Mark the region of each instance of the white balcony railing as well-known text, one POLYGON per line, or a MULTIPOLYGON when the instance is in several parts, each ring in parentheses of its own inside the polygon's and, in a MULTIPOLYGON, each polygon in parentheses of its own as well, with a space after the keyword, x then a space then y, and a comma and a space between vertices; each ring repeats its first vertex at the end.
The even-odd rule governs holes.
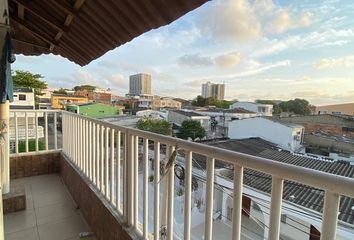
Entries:
POLYGON ((271 175, 272 179, 272 185, 268 234, 265 239, 279 239, 280 233, 283 187, 284 180, 289 180, 320 189, 325 191, 324 209, 322 219, 321 239, 335 239, 337 227, 340 196, 346 196, 354 198, 354 179, 339 176, 231 151, 170 137, 118 126, 113 124, 68 112, 45 110, 16 110, 10 112, 10 126, 14 131, 15 153, 19 153, 18 144, 22 139, 19 128, 25 128, 24 134, 25 152, 30 152, 29 144, 33 133, 36 146, 34 152, 39 152, 40 131, 30 132, 31 123, 34 129, 44 128, 43 137, 45 146, 43 151, 59 149, 62 141, 63 145, 62 151, 79 171, 103 194, 134 232, 142 235, 144 239, 152 238, 160 240, 161 228, 166 229, 167 239, 176 238, 174 227, 174 206, 175 202, 174 189, 175 183, 174 164, 172 164, 169 172, 163 179, 160 175, 160 163, 168 160, 175 150, 184 151, 184 154, 178 156, 178 160, 184 159, 185 175, 184 182, 185 190, 183 208, 183 236, 178 238, 191 239, 192 177, 192 156, 197 153, 206 157, 206 167, 205 218, 204 239, 211 239, 213 232, 213 220, 214 186, 214 167, 216 159, 234 167, 233 200, 232 229, 232 239, 241 239, 241 225, 243 182, 244 169, 251 169, 271 175), (149 207, 149 158, 154 158, 153 208, 149 207), (140 224, 139 220, 139 207, 142 211, 143 218, 140 224), (148 227, 150 221, 153 221, 153 231, 148 227), (143 189, 143 195, 139 196, 139 187, 143 189))
POLYGON ((10 148, 12 154, 19 154, 31 152, 36 152, 60 149, 61 141, 61 132, 57 129, 61 127, 61 111, 55 110, 10 110, 9 132, 10 148), (24 144, 24 148, 20 147, 24 144))
POLYGON ((324 190, 325 194, 321 239, 335 239, 338 219, 338 209, 341 195, 354 198, 354 179, 344 177, 273 161, 179 139, 129 128, 120 127, 116 125, 67 112, 62 112, 63 136, 63 152, 72 162, 98 189, 124 218, 131 228, 141 233, 144 239, 154 236, 153 239, 160 239, 161 226, 165 226, 167 234, 167 239, 174 239, 174 164, 163 181, 167 190, 163 192, 166 197, 160 202, 160 150, 162 146, 166 146, 165 159, 168 159, 175 149, 184 150, 185 167, 184 232, 183 239, 191 239, 191 203, 192 181, 192 154, 197 153, 207 157, 205 222, 204 239, 211 240, 213 231, 213 212, 214 186, 214 171, 215 159, 234 166, 233 212, 232 223, 232 240, 241 239, 241 223, 243 183, 243 173, 245 168, 253 169, 271 175, 272 179, 272 184, 269 225, 268 239, 279 239, 282 203, 283 184, 285 179, 324 190), (149 152, 154 154, 154 193, 153 222, 154 226, 152 235, 148 229, 149 220, 148 189, 148 166, 149 152), (138 192, 139 174, 139 145, 143 141, 143 156, 141 161, 143 168, 143 195, 139 196, 138 192), (139 207, 143 209, 143 220, 141 225, 138 220, 139 207), (138 200, 142 196, 143 204, 139 206, 138 200))

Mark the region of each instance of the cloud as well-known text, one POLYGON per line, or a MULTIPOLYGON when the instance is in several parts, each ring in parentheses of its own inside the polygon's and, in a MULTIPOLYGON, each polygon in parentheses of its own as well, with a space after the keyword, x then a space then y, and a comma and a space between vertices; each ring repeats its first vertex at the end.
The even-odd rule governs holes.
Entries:
POLYGON ((273 39, 263 38, 255 48, 252 53, 250 57, 261 57, 276 54, 282 52, 291 48, 300 49, 305 49, 325 47, 331 45, 335 42, 340 45, 347 43, 349 41, 351 41, 354 36, 354 31, 351 29, 343 29, 339 30, 333 29, 327 29, 323 31, 317 31, 305 34, 291 35, 287 37, 282 39, 274 38, 273 39))
POLYGON ((305 12, 301 14, 299 18, 295 19, 294 18, 291 14, 290 10, 288 9, 284 9, 279 12, 274 19, 271 24, 271 31, 274 32, 279 33, 283 33, 289 30, 302 27, 306 27, 312 24, 312 14, 309 12, 305 12))
POLYGON ((210 35, 212 38, 224 40, 239 41, 247 41, 251 39, 255 39, 261 36, 261 25, 254 11, 253 7, 248 0, 225 0, 223 1, 217 1, 203 12, 198 22, 198 25, 201 31, 205 35, 210 35))
POLYGON ((113 87, 120 88, 127 88, 128 86, 128 80, 123 77, 122 75, 118 74, 114 74, 110 76, 107 80, 112 84, 113 84, 113 87))
POLYGON ((236 52, 231 52, 229 53, 223 54, 212 57, 208 56, 203 56, 199 53, 193 54, 187 54, 182 56, 177 59, 177 62, 180 66, 185 67, 204 67, 217 66, 221 68, 230 68, 235 66, 239 64, 241 59, 241 57, 240 53, 236 52))
POLYGON ((177 63, 182 66, 194 67, 198 67, 209 66, 213 65, 213 59, 209 57, 206 57, 202 56, 198 53, 194 54, 187 54, 182 56, 177 59, 177 63))
POLYGON ((316 68, 321 69, 328 68, 347 67, 354 67, 354 55, 349 55, 351 56, 347 56, 339 58, 324 58, 319 60, 315 65, 316 68))
POLYGON ((219 67, 226 68, 230 68, 235 66, 239 64, 241 59, 240 53, 236 52, 232 52, 232 53, 221 55, 215 58, 215 62, 219 67))

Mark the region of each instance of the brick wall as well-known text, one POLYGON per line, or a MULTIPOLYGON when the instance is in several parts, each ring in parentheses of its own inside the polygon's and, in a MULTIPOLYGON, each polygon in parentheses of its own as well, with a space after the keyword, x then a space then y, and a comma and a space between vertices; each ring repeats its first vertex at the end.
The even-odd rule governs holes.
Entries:
POLYGON ((100 240, 119 239, 129 240, 132 239, 122 226, 123 220, 113 211, 105 198, 97 192, 93 186, 77 172, 63 155, 60 160, 60 172, 64 182, 69 190, 69 191, 76 202, 79 206, 86 220, 95 234, 96 238, 100 240))
POLYGON ((60 156, 61 156, 60 152, 52 152, 50 153, 42 153, 30 155, 14 156, 10 156, 10 178, 13 179, 25 177, 35 176, 44 174, 59 173, 60 165, 60 156))

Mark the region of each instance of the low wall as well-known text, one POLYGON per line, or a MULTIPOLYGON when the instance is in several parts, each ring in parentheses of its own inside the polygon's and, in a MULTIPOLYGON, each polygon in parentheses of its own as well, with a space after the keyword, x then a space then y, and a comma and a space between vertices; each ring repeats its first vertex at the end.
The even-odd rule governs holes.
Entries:
POLYGON ((86 220, 95 234, 96 238, 100 240, 121 239, 130 240, 136 237, 130 237, 130 236, 123 227, 123 219, 114 212, 112 207, 103 195, 96 191, 93 185, 74 168, 72 164, 68 161, 64 155, 61 155, 60 162, 60 171, 62 178, 73 198, 80 208, 86 220))
POLYGON ((60 158, 61 154, 58 150, 53 152, 37 153, 26 154, 22 155, 14 155, 10 156, 10 178, 13 179, 34 176, 46 174, 59 173, 60 167, 60 158))

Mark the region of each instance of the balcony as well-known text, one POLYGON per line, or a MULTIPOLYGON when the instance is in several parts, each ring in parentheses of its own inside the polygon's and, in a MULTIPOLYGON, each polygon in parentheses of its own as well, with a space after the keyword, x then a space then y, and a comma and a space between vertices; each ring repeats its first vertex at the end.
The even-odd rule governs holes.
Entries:
MULTIPOLYGON (((68 112, 43 110, 30 111, 12 111, 14 130, 18 133, 16 123, 21 121, 27 123, 26 116, 36 115, 45 119, 33 121, 35 129, 42 126, 44 130, 43 139, 35 132, 35 147, 41 141, 45 143, 44 149, 29 147, 30 136, 25 134, 25 152, 21 153, 16 146, 11 158, 11 184, 25 183, 28 202, 34 200, 34 211, 36 212, 36 191, 55 188, 59 185, 71 206, 77 206, 80 210, 74 224, 76 233, 62 236, 57 239, 77 239, 80 232, 92 231, 97 239, 163 239, 218 239, 292 239, 291 234, 302 237, 296 239, 354 239, 353 225, 344 219, 339 211, 340 203, 351 202, 354 197, 354 179, 323 172, 201 144, 124 127, 68 112), (323 193, 323 210, 317 211, 302 208, 284 198, 284 181, 288 181, 312 187, 323 193), (244 175, 249 171, 257 171, 270 177, 270 194, 244 186, 244 175), (297 220, 301 228, 292 223, 284 224, 284 216, 288 216, 297 209, 297 220), (258 199, 262 197, 263 205, 257 204, 250 191, 259 192, 258 199), (229 181, 225 178, 227 174, 231 176, 229 181), (228 197, 222 199, 220 192, 228 197), (21 177, 40 175, 28 178, 21 177), (60 185, 61 180, 65 186, 60 185)), ((40 216, 36 216, 22 221, 32 221, 41 237, 40 216)), ((5 215, 5 233, 18 223, 7 219, 9 215, 5 215)), ((14 145, 18 146, 21 140, 16 134, 14 145)), ((53 194, 52 198, 61 200, 62 196, 53 194)), ((27 204, 26 212, 31 211, 31 204, 27 204)))

